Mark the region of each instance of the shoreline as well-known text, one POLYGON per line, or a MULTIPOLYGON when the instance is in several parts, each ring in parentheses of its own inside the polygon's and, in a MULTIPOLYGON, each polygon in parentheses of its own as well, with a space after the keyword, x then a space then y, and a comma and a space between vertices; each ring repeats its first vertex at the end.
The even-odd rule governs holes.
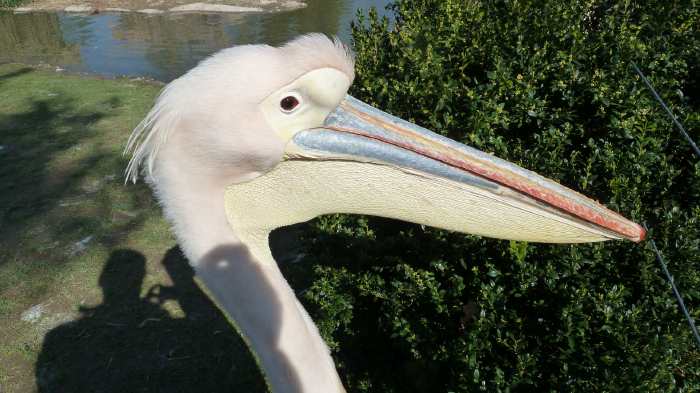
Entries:
POLYGON ((84 71, 78 71, 65 69, 58 65, 50 63, 36 63, 10 62, 0 62, 0 67, 16 67, 54 73, 58 75, 88 79, 93 79, 107 81, 120 81, 142 83, 142 84, 155 86, 161 88, 165 87, 170 82, 167 82, 146 76, 116 75, 106 75, 84 71))
POLYGON ((211 2, 205 2, 194 0, 89 0, 85 1, 65 0, 34 0, 25 5, 14 8, 0 8, 0 11, 12 11, 16 13, 41 12, 63 12, 81 14, 120 13, 133 12, 147 14, 174 14, 197 13, 248 13, 281 12, 296 10, 307 6, 303 0, 215 0, 211 2))

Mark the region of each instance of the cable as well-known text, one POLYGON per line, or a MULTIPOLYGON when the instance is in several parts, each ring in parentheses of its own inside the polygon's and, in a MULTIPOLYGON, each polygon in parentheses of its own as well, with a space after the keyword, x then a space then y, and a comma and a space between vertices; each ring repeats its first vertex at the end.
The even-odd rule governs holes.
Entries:
POLYGON ((657 101, 659 102, 680 132, 691 146, 698 158, 700 158, 700 150, 693 140, 688 134, 682 124, 678 121, 676 117, 665 103, 645 76, 642 72, 634 62, 631 62, 635 70, 640 76, 646 85, 650 90, 657 101))
MULTIPOLYGON (((695 340, 700 348, 700 335, 692 317, 687 309, 679 291, 676 286, 673 277, 668 270, 667 266, 664 261, 662 256, 657 247, 653 239, 649 238, 650 243, 654 252, 655 252, 657 261, 660 263, 665 274, 672 287, 674 294, 690 326, 693 333, 695 340)), ((648 233, 648 228, 644 222, 644 227, 648 233)))

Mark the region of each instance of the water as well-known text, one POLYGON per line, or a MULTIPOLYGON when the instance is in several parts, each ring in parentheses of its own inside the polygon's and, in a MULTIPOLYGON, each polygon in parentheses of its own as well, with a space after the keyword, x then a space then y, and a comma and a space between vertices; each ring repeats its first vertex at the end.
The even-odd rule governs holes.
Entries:
POLYGON ((319 32, 338 36, 346 43, 350 43, 350 22, 355 19, 356 10, 375 6, 381 15, 386 15, 385 7, 391 0, 307 0, 307 8, 281 13, 230 14, 173 14, 151 15, 136 13, 105 13, 92 16, 42 12, 19 14, 0 12, 0 62, 18 62, 28 64, 51 64, 71 71, 92 73, 110 77, 119 76, 143 76, 167 82, 181 75, 203 58, 221 49, 235 45, 254 43, 280 44, 297 35, 310 32, 319 32))

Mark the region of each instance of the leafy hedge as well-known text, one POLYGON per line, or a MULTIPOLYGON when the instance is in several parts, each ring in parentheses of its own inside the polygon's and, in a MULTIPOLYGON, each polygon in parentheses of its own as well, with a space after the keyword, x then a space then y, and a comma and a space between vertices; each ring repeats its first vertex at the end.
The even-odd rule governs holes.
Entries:
MULTIPOLYGON (((700 61, 699 8, 696 1, 546 1, 406 0, 394 4, 395 23, 379 19, 373 11, 353 28, 357 75, 352 94, 390 112, 538 172, 590 196, 638 222, 647 222, 696 320, 700 317, 700 163, 633 71, 631 61, 638 63, 696 140, 700 123, 698 78, 700 61)), ((537 391, 596 392, 637 391, 641 392, 700 391, 700 352, 648 245, 623 242, 583 245, 545 245, 503 241, 457 234, 384 219, 337 215, 316 220, 306 242, 314 272, 301 296, 330 344, 350 392, 514 392, 537 391)))
POLYGON ((27 1, 25 0, 0 0, 0 10, 3 8, 13 8, 18 7, 27 1))

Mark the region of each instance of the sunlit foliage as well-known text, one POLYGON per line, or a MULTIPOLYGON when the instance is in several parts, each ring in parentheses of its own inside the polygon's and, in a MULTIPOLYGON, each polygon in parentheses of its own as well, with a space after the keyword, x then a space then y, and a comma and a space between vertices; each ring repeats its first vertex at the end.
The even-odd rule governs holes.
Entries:
MULTIPOLYGON (((372 11, 353 29, 358 73, 352 94, 392 113, 550 177, 601 202, 635 221, 647 223, 696 319, 700 316, 700 163, 631 68, 636 61, 697 140, 700 123, 698 78, 700 61, 699 10, 695 1, 517 1, 409 0, 395 4, 395 23, 378 19, 372 11)), ((393 221, 365 217, 329 216, 316 221, 307 245, 314 272, 301 296, 329 342, 350 392, 425 392, 624 391, 657 392, 700 390, 700 352, 648 245, 623 242, 587 245, 538 245, 466 236, 393 221)))
POLYGON ((22 4, 25 3, 25 0, 0 0, 0 9, 3 8, 12 8, 17 7, 22 4))

